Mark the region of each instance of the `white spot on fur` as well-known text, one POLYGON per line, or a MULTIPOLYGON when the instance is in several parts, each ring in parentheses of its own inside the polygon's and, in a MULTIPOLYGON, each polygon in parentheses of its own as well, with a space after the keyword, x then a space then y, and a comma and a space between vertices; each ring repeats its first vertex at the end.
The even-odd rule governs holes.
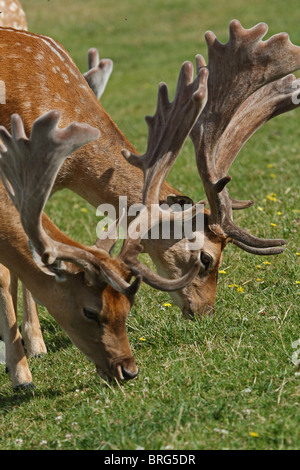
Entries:
POLYGON ((18 9, 18 5, 14 2, 10 4, 9 9, 13 12, 14 12, 18 9))

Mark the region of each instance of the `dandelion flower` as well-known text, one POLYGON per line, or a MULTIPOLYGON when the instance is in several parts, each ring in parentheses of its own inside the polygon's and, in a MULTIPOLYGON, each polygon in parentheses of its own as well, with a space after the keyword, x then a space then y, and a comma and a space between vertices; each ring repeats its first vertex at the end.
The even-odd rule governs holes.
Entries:
POLYGON ((244 292, 244 291, 243 287, 239 286, 238 288, 237 286, 237 292, 241 292, 240 293, 244 292))
POLYGON ((257 270, 258 269, 261 269, 262 268, 261 265, 256 265, 257 270))
POLYGON ((268 168, 273 168, 274 166, 274 164, 270 163, 272 164, 268 164, 267 167, 268 168))
POLYGON ((295 255, 300 256, 300 253, 298 252, 295 253, 297 254, 295 255))
POLYGON ((272 227, 276 227, 278 225, 274 223, 270 223, 270 224, 272 227))
POLYGON ((257 278, 259 279, 256 279, 257 282, 263 282, 263 279, 257 278))
POLYGON ((261 211, 265 210, 261 207, 259 206, 258 205, 257 210, 261 211))
POLYGON ((266 265, 270 265, 272 264, 268 261, 264 261, 266 262, 264 262, 262 263, 266 265))
POLYGON ((282 212, 281 211, 277 211, 276 214, 276 215, 280 215, 278 216, 282 215, 282 212))
MULTIPOLYGON (((271 195, 267 195, 266 198, 271 201, 273 202, 277 202, 278 201, 276 197, 271 195)), ((273 192, 272 194, 274 194, 273 192)))
POLYGON ((226 271, 224 270, 219 270, 219 274, 226 274, 226 271))
POLYGON ((249 432, 249 435, 252 437, 259 437, 259 434, 255 432, 249 432))
POLYGON ((143 336, 142 338, 141 336, 140 341, 146 341, 146 340, 143 336))
POLYGON ((87 208, 84 208, 84 207, 80 209, 82 211, 80 212, 87 213, 88 212, 87 208))
POLYGON ((295 284, 300 284, 300 281, 295 281, 295 284))
POLYGON ((272 178, 276 178, 276 175, 273 173, 271 173, 270 176, 272 178))
POLYGON ((166 307, 170 307, 173 305, 170 303, 164 303, 163 305, 166 307))

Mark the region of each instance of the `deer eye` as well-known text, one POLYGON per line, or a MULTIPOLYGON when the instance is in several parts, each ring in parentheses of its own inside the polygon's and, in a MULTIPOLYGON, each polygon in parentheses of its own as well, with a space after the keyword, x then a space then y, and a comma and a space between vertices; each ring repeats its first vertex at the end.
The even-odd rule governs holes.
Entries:
POLYGON ((95 312, 89 309, 85 308, 83 308, 83 313, 86 318, 93 321, 97 321, 98 323, 98 314, 95 312))
POLYGON ((204 266, 206 271, 212 263, 213 259, 212 261, 212 256, 205 252, 201 252, 200 259, 204 266))

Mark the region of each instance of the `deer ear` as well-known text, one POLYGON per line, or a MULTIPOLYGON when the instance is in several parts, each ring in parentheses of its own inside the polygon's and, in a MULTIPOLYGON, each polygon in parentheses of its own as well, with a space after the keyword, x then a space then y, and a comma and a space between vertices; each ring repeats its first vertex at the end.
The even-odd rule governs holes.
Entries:
POLYGON ((175 204, 183 208, 181 209, 184 210, 184 205, 192 205, 194 204, 193 200, 189 197, 184 195, 172 195, 172 194, 167 197, 167 204, 170 206, 175 205, 175 204))

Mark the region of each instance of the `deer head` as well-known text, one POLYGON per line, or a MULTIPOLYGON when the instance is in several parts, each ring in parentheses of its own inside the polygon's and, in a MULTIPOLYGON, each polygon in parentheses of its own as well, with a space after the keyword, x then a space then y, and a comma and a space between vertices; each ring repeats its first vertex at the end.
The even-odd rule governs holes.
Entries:
MULTIPOLYGON (((210 312, 214 310, 218 270, 222 256, 222 251, 229 242, 251 254, 260 255, 275 255, 284 252, 286 241, 281 239, 275 240, 257 238, 233 223, 233 211, 250 207, 254 201, 240 201, 231 199, 226 185, 232 180, 227 173, 239 151, 252 134, 268 120, 297 106, 292 99, 295 89, 293 85, 295 76, 286 74, 300 68, 300 48, 292 44, 285 33, 278 34, 265 41, 261 41, 267 30, 267 25, 262 23, 248 30, 244 29, 236 19, 230 23, 230 38, 226 44, 221 44, 212 32, 205 33, 208 46, 208 66, 201 55, 196 56, 197 75, 201 69, 208 69, 207 92, 208 96, 206 104, 190 134, 195 150, 196 161, 199 173, 210 207, 205 210, 204 243, 198 254, 201 265, 198 275, 188 287, 170 294, 186 316, 210 312)), ((183 268, 188 265, 191 253, 185 250, 185 240, 161 240, 159 244, 147 239, 147 250, 157 265, 159 273, 165 276, 181 276, 183 268)), ((176 195, 172 202, 182 198, 176 195)))
MULTIPOLYGON (((199 262, 194 260, 189 272, 178 279, 168 280, 157 275, 139 261, 138 256, 142 249, 141 238, 133 238, 131 225, 120 254, 114 259, 109 253, 114 241, 100 238, 94 246, 86 247, 75 242, 61 233, 43 213, 59 169, 70 154, 81 146, 99 137, 99 131, 86 124, 73 123, 63 129, 58 128, 61 114, 57 111, 50 111, 36 120, 32 126, 30 138, 26 136, 22 120, 18 114, 11 117, 11 135, 4 127, 0 127, 1 146, 0 173, 5 187, 20 217, 32 254, 32 259, 27 260, 27 265, 35 261, 34 280, 25 277, 26 283, 37 299, 41 301, 83 353, 95 363, 98 372, 120 380, 137 376, 137 369, 129 345, 126 329, 126 320, 135 295, 142 280, 155 288, 168 291, 181 289, 192 281, 199 271, 199 262), (135 281, 129 284, 134 275, 135 281)), ((143 166, 145 177, 143 199, 147 209, 153 203, 158 203, 161 186, 206 101, 205 84, 207 76, 206 70, 200 70, 194 82, 190 84, 190 64, 184 64, 179 79, 176 97, 173 103, 166 102, 166 85, 160 87, 156 116, 149 118, 149 138, 147 153, 141 158, 124 151, 124 155, 133 163, 143 166)), ((141 224, 149 217, 142 211, 135 222, 141 224)), ((167 211, 159 210, 159 221, 170 215, 167 211)), ((17 259, 15 269, 19 273, 21 269, 17 259)), ((19 250, 23 248, 18 240, 19 250)))

